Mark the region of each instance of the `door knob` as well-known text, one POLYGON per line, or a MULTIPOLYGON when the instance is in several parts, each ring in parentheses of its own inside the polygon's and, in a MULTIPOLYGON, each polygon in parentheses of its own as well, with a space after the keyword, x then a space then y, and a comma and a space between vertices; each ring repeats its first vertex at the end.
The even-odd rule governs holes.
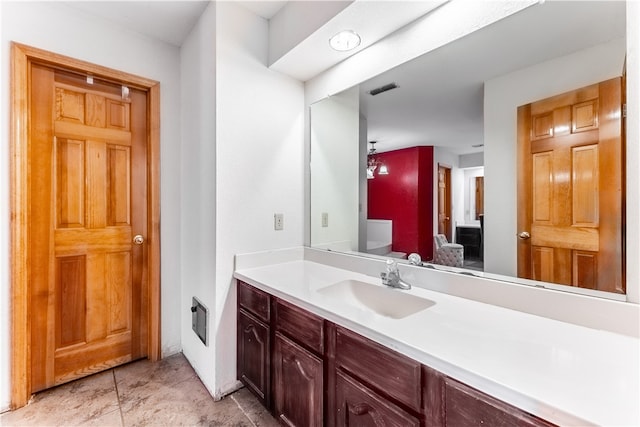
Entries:
POLYGON ((527 231, 523 231, 519 233, 518 236, 519 239, 524 240, 529 239, 531 237, 530 233, 526 232, 527 231))
POLYGON ((141 245, 144 241, 144 237, 141 235, 135 235, 133 239, 133 243, 137 245, 141 245))

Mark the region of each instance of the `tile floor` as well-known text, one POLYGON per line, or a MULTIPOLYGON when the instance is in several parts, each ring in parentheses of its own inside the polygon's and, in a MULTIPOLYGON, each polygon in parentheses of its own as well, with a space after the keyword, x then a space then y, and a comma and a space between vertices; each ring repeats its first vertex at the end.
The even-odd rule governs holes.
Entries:
POLYGON ((0 426, 168 426, 191 425, 206 426, 269 427, 279 425, 248 390, 242 389, 217 402, 213 400, 183 355, 178 354, 154 363, 144 360, 135 362, 100 373, 36 394, 29 405, 14 411, 0 414, 0 426))

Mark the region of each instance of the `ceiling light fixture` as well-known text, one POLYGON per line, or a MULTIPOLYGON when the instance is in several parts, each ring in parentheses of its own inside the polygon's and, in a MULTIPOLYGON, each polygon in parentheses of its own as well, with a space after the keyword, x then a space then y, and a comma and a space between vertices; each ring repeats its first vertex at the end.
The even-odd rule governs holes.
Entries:
POLYGON ((335 35, 329 39, 329 43, 331 47, 335 50, 340 51, 348 51, 354 49, 360 45, 361 39, 359 35, 355 32, 351 30, 343 30, 335 35))
POLYGON ((375 145, 378 141, 370 141, 371 147, 369 150, 367 158, 367 179, 375 179, 374 173, 376 169, 380 166, 378 173, 380 175, 387 175, 389 174, 387 166, 380 161, 376 157, 376 152, 375 145))

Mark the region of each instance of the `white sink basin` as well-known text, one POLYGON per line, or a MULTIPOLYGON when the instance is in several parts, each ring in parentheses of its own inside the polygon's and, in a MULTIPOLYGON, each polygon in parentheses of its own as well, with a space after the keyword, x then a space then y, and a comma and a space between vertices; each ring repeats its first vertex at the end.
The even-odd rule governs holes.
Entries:
POLYGON ((409 294, 404 291, 387 287, 379 286, 356 280, 345 280, 318 290, 320 294, 334 298, 358 308, 368 310, 383 316, 395 319, 401 319, 425 309, 435 304, 433 301, 409 294))

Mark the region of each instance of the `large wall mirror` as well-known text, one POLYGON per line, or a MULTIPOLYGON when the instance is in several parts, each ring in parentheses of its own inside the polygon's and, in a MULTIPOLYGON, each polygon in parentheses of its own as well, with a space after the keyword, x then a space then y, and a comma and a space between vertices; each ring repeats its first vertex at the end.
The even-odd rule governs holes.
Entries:
POLYGON ((601 1, 550 1, 532 6, 338 94, 311 105, 311 146, 310 241, 312 247, 405 259, 411 252, 419 253, 427 266, 445 269, 458 268, 473 274, 561 289, 568 285, 588 294, 624 299, 624 126, 622 112, 626 40, 625 2, 601 1), (440 261, 440 249, 446 248, 453 262, 440 261), (553 137, 569 151, 552 151, 553 137), (530 208, 527 225, 523 224, 523 205, 530 208), (566 219, 560 228, 551 228, 559 217, 566 219), (461 245, 462 261, 454 260, 461 245), (615 275, 604 274, 612 268, 618 269, 615 275), (523 202, 525 186, 530 202, 523 202), (609 169, 617 172, 604 179, 609 169))

